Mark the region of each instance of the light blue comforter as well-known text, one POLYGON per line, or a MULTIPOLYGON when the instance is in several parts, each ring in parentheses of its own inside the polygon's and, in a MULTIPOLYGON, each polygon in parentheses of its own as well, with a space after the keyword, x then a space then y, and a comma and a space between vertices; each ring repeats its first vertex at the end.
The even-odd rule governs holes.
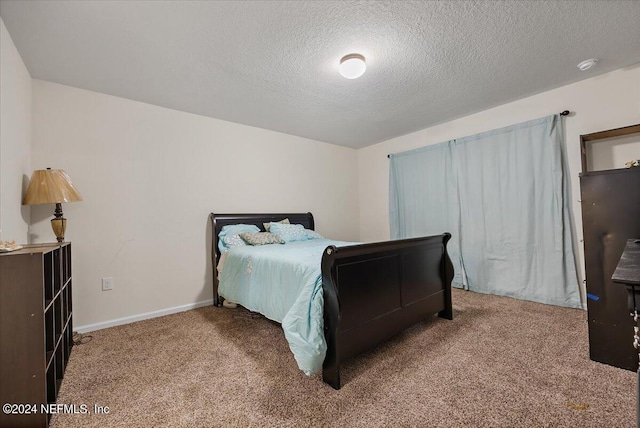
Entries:
POLYGON ((320 372, 326 352, 326 343, 323 331, 323 295, 321 273, 321 260, 324 249, 329 245, 344 246, 353 243, 323 239, 257 246, 243 246, 233 248, 227 252, 220 279, 218 292, 224 298, 237 303, 252 311, 258 312, 270 319, 280 323, 299 367, 303 371, 308 375, 320 372))

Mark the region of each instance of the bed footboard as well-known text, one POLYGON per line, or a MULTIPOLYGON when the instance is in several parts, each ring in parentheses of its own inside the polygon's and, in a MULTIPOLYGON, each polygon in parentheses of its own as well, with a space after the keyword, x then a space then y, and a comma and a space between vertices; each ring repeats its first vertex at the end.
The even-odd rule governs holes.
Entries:
POLYGON ((322 259, 322 275, 324 299, 324 323, 327 351, 323 366, 323 380, 336 389, 340 388, 340 366, 341 362, 373 347, 414 324, 436 313, 443 318, 452 319, 451 284, 453 277, 453 266, 445 249, 451 235, 447 233, 442 235, 343 247, 330 246, 325 249, 322 259))

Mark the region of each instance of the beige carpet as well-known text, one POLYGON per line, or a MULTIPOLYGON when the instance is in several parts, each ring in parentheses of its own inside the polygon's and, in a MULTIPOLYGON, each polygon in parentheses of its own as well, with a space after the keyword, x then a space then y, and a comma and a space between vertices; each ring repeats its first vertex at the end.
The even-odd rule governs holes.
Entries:
POLYGON ((95 332, 90 343, 74 347, 58 400, 59 403, 109 406, 108 415, 59 414, 53 417, 51 427, 121 427, 315 426, 528 427, 635 427, 635 373, 589 361, 586 312, 454 290, 454 321, 433 318, 410 329, 371 352, 345 363, 342 370, 343 388, 336 392, 316 377, 307 379, 297 368, 279 325, 239 309, 205 308, 95 332))

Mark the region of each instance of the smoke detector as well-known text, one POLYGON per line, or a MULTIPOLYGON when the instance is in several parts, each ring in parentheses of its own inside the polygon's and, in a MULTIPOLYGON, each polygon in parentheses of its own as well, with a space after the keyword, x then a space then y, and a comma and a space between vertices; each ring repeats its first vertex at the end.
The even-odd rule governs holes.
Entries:
POLYGON ((592 68, 597 64, 598 60, 599 59, 594 58, 583 61, 581 62, 576 66, 582 71, 586 71, 592 68))

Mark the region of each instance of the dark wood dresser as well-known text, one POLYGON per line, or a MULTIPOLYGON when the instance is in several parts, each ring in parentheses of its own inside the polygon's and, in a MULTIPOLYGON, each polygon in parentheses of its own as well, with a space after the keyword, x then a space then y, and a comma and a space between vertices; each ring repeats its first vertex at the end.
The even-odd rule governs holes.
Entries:
MULTIPOLYGON (((628 239, 619 262, 612 276, 612 280, 626 287, 628 295, 628 310, 635 324, 634 329, 634 334, 632 343, 638 354, 639 361, 640 359, 640 239, 628 239)), ((637 427, 640 428, 640 366, 637 371, 637 427)))
POLYGON ((0 254, 0 402, 4 407, 0 415, 0 427, 47 427, 50 418, 45 405, 55 403, 73 343, 72 320, 71 243, 56 243, 26 246, 21 250, 0 254), (8 402, 13 408, 5 407, 8 402))
POLYGON ((633 332, 634 320, 628 316, 627 303, 627 294, 625 288, 615 283, 612 277, 629 238, 640 236, 640 167, 614 169, 594 171, 589 170, 593 144, 611 143, 611 139, 636 135, 640 136, 640 123, 630 126, 587 134, 580 136, 582 171, 580 178, 583 229, 590 358, 595 361, 634 371, 638 370, 638 354, 629 338, 629 331, 633 332))
POLYGON ((638 370, 638 356, 629 338, 629 331, 633 332, 634 321, 628 316, 627 305, 627 294, 626 289, 613 281, 612 276, 623 252, 628 238, 640 236, 640 168, 588 172, 580 174, 585 260, 590 356, 592 360, 633 371, 638 370))

